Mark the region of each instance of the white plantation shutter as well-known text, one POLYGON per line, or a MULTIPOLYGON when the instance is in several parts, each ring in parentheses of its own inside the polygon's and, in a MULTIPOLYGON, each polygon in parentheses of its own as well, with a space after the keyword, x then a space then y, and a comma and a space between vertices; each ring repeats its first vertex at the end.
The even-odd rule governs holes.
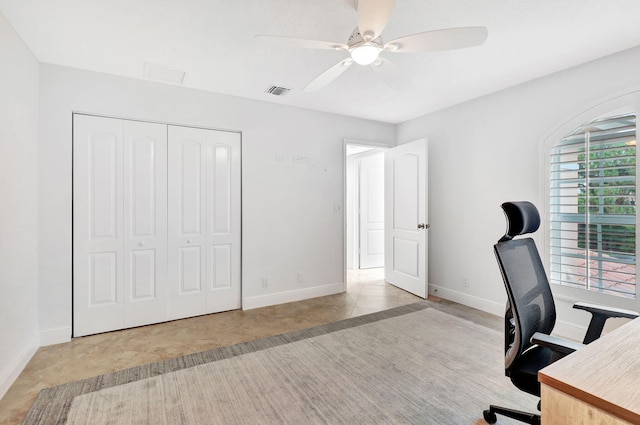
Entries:
POLYGON ((550 221, 551 239, 550 277, 552 283, 576 287, 635 299, 636 290, 636 114, 627 114, 593 121, 577 129, 558 142, 551 151, 550 202, 550 221))

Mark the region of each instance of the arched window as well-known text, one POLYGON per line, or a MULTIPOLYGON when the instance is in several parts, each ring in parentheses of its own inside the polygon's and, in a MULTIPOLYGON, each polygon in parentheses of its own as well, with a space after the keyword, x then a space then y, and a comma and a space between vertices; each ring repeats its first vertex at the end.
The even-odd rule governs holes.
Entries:
POLYGON ((630 298, 636 298, 636 114, 625 114, 598 119, 581 126, 563 137, 551 150, 550 178, 550 277, 552 283, 630 298))

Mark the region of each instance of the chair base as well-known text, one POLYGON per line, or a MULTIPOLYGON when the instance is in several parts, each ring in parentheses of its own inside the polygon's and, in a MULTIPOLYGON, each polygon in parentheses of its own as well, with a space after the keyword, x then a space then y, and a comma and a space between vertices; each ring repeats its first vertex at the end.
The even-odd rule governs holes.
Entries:
POLYGON ((497 420, 496 414, 498 414, 533 425, 541 425, 541 419, 540 415, 516 410, 498 406, 490 405, 489 409, 483 411, 483 416, 485 421, 490 424, 495 424, 497 420))

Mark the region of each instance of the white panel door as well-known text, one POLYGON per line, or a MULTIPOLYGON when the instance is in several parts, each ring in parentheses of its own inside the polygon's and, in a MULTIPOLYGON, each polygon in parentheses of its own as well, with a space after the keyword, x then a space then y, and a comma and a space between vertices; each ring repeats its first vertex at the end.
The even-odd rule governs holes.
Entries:
POLYGON ((124 327, 139 326, 166 320, 167 288, 167 125, 133 121, 124 121, 124 179, 123 197, 124 217, 124 320, 124 327))
POLYGON ((79 336, 153 323, 166 320, 166 126, 162 125, 74 114, 73 229, 74 336, 79 336))
POLYGON ((123 291, 124 275, 123 241, 124 237, 123 220, 123 209, 121 192, 123 184, 123 124, 120 120, 74 115, 73 163, 73 182, 73 253, 74 269, 73 273, 74 337, 122 328, 124 305, 123 291))
POLYGON ((360 182, 359 189, 359 234, 360 238, 359 245, 360 256, 359 261, 361 269, 380 267, 384 267, 384 153, 380 152, 373 155, 361 158, 359 170, 360 182))
POLYGON ((206 294, 204 284, 206 269, 204 253, 206 249, 205 241, 206 233, 205 227, 206 203, 204 199, 206 180, 206 132, 201 129, 170 126, 168 130, 168 172, 169 176, 168 193, 168 246, 169 270, 168 274, 169 290, 168 311, 170 319, 177 319, 206 313, 206 294))
POLYGON ((206 276, 207 306, 207 313, 217 312, 241 308, 241 160, 241 137, 239 133, 208 130, 206 134, 207 151, 206 170, 206 190, 207 210, 206 237, 207 272, 206 276))
POLYGON ((169 126, 168 152, 169 156, 169 211, 169 242, 168 246, 169 264, 169 318, 173 319, 239 308, 240 303, 240 135, 236 133, 174 126, 169 126))
POLYGON ((423 298, 427 296, 427 236, 428 222, 427 211, 428 205, 427 188, 427 141, 423 139, 385 150, 385 277, 386 281, 423 298))

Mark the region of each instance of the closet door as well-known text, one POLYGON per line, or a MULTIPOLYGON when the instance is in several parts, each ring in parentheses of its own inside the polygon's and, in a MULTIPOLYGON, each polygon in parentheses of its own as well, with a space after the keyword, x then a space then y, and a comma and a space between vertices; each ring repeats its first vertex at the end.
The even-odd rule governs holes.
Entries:
POLYGON ((240 134, 234 133, 174 126, 169 126, 168 154, 169 180, 169 233, 168 237, 169 273, 169 318, 173 319, 240 308, 240 134))
POLYGON ((207 149, 206 197, 207 203, 206 216, 207 296, 207 313, 217 312, 241 308, 241 135, 237 133, 209 130, 206 135, 207 149))
POLYGON ((121 192, 123 172, 123 124, 120 120, 74 115, 73 163, 73 253, 74 337, 121 328, 123 323, 124 300, 123 295, 123 209, 121 192))
POLYGON ((73 231, 73 269, 74 337, 152 323, 166 320, 166 126, 162 125, 80 115, 74 115, 73 231))
POLYGON ((166 321, 167 285, 167 131, 166 125, 124 120, 124 188, 123 192, 124 222, 124 294, 124 328, 166 321))

